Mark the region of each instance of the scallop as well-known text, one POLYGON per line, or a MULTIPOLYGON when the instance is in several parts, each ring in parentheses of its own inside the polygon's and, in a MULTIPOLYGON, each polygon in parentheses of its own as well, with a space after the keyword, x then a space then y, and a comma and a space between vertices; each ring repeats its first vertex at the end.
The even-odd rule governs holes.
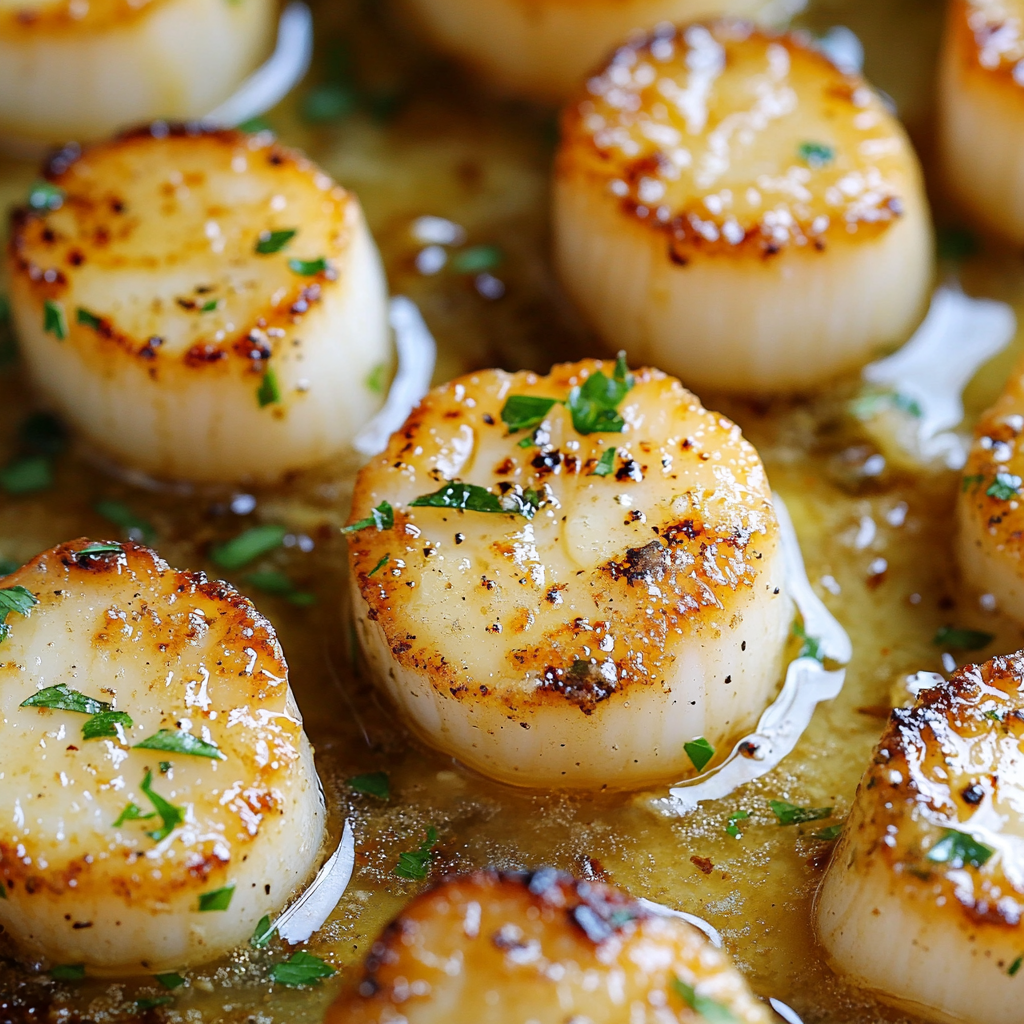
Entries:
POLYGON ((1024 511, 1021 507, 1021 489, 1024 470, 1024 447, 1019 440, 1024 432, 1024 367, 1018 367, 1009 379, 1003 394, 978 422, 973 443, 964 471, 958 502, 958 552, 961 574, 967 585, 1019 621, 1024 621, 1024 511))
POLYGON ((800 3, 774 3, 769 0, 491 0, 485 6, 471 0, 406 0, 422 32, 441 50, 456 58, 499 91, 551 103, 564 102, 584 80, 587 73, 629 34, 662 23, 685 22, 724 15, 773 18, 799 9, 800 3))
POLYGON ((707 410, 674 379, 652 368, 629 374, 621 357, 615 364, 592 360, 555 367, 549 376, 488 370, 433 389, 356 481, 349 532, 356 626, 372 673, 419 734, 429 743, 491 777, 517 785, 623 789, 688 776, 755 723, 777 688, 793 607, 786 592, 778 523, 761 459, 732 422, 707 410))
POLYGON ((1024 77, 1024 2, 1020 0, 953 0, 949 4, 945 44, 941 61, 939 137, 941 160, 947 184, 960 204, 981 226, 1017 245, 1024 244, 1024 77))
POLYGON ((932 276, 932 231, 918 162, 904 132, 869 86, 793 36, 764 34, 745 22, 722 21, 658 30, 621 47, 564 112, 554 185, 554 245, 556 269, 572 299, 606 344, 678 375, 689 388, 757 393, 808 389, 863 364, 882 348, 904 341, 925 310, 932 276))
POLYGON ((714 947, 692 926, 676 918, 656 915, 610 885, 576 880, 550 869, 527 874, 484 871, 449 879, 413 900, 374 943, 358 985, 344 992, 326 1014, 325 1024, 379 1024, 402 1021, 408 1024, 447 1024, 457 1021, 491 1024, 519 1021, 552 1024, 576 1021, 592 1024, 665 1024, 669 1022, 728 1021, 738 1024, 768 1024, 774 1016, 753 994, 727 955, 714 947))
POLYGON ((249 938, 261 917, 280 908, 316 865, 324 828, 324 805, 310 749, 288 681, 288 670, 273 628, 251 603, 226 584, 172 569, 150 549, 138 545, 78 540, 48 550, 0 582, 0 880, 0 924, 26 957, 52 965, 81 965, 89 975, 126 975, 172 971, 212 959, 249 938))
POLYGON ((825 876, 815 907, 818 934, 834 966, 856 985, 875 991, 882 999, 928 1019, 973 1024, 1016 1024, 1020 1019, 1020 978, 1014 978, 1024 961, 1024 930, 1020 924, 1024 897, 1024 651, 966 667, 921 694, 912 709, 896 709, 858 789, 854 805, 825 876))
POLYGON ((277 7, 273 0, 247 0, 237 3, 209 0, 20 0, 0 6, 0 138, 49 144, 102 139, 125 127, 163 117, 184 120, 203 117, 225 100, 265 57, 272 43, 277 7))
POLYGON ((196 481, 247 480, 267 483, 346 451, 358 430, 382 403, 373 378, 388 367, 390 355, 386 284, 378 254, 357 200, 305 158, 276 144, 269 135, 156 125, 87 150, 66 149, 49 162, 45 183, 33 190, 29 206, 14 213, 10 257, 12 311, 25 361, 40 396, 75 427, 99 454, 154 478, 196 481))

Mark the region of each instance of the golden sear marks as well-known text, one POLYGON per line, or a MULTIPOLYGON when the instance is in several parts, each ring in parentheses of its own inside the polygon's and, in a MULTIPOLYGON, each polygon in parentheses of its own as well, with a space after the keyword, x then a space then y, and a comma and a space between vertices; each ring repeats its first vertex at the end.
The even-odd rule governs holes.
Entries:
POLYGON ((298 154, 276 144, 267 136, 183 126, 155 125, 83 151, 72 145, 51 159, 45 177, 64 192, 63 204, 55 211, 16 210, 8 249, 16 281, 38 300, 64 303, 70 343, 101 358, 123 352, 144 360, 153 378, 168 361, 194 368, 207 368, 236 355, 257 375, 276 348, 301 342, 293 337, 306 312, 320 300, 321 288, 337 278, 332 260, 345 252, 357 212, 353 197, 298 154), (254 251, 261 233, 276 229, 299 229, 293 240, 279 252, 262 256, 254 251), (287 265, 290 257, 327 260, 326 268, 310 275, 296 273, 287 265), (78 307, 98 317, 98 327, 76 322, 78 307))
POLYGON ((949 30, 957 40, 957 51, 970 67, 1011 79, 1017 86, 1024 86, 1024 0, 952 0, 949 12, 949 30))
POLYGON ((661 686, 684 645, 706 637, 708 644, 735 626, 739 612, 757 588, 772 587, 763 571, 776 549, 778 529, 761 460, 733 423, 707 410, 675 380, 654 369, 641 369, 620 408, 628 424, 625 433, 576 434, 568 409, 556 403, 545 419, 543 446, 517 447, 526 430, 510 438, 500 413, 510 394, 565 399, 571 388, 599 369, 611 375, 612 365, 592 360, 554 367, 549 377, 487 370, 432 390, 381 454, 364 469, 356 484, 351 521, 361 520, 383 499, 395 506, 394 530, 364 529, 350 538, 351 565, 370 617, 382 629, 393 656, 402 666, 427 674, 436 690, 462 700, 500 700, 512 711, 568 701, 589 715, 598 703, 633 686, 661 686), (503 494, 537 491, 544 503, 532 521, 512 515, 409 506, 416 497, 436 491, 453 478, 503 494), (617 449, 613 471, 604 477, 592 473, 609 446, 617 449))
POLYGON ((902 130, 860 77, 842 73, 822 55, 789 36, 768 36, 744 22, 721 21, 661 30, 620 48, 564 114, 558 174, 603 184, 624 215, 666 234, 671 259, 684 263, 701 253, 770 256, 789 246, 816 249, 880 233, 902 216, 906 196, 918 186, 913 154, 902 130))
POLYGON ((855 825, 836 857, 849 859, 852 871, 860 870, 860 857, 881 857, 904 890, 915 892, 927 905, 960 907, 972 923, 1018 927, 1024 912, 1024 818, 1020 812, 1024 787, 1024 652, 961 668, 950 680, 924 692, 912 709, 896 709, 858 792, 855 825), (956 866, 927 856, 951 829, 965 833, 993 852, 978 868, 956 866))

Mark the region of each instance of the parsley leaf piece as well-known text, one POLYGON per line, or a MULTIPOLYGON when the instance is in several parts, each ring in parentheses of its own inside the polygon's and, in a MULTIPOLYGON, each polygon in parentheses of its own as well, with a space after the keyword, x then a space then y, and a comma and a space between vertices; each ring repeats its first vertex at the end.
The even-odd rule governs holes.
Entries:
POLYGON ((385 499, 372 510, 370 515, 341 529, 342 534, 348 534, 375 526, 378 532, 392 528, 394 524, 393 507, 385 499))
POLYGON ((796 621, 793 625, 793 633, 802 641, 800 650, 797 658, 810 657, 822 663, 824 659, 820 640, 808 635, 802 622, 796 621))
POLYGON ((133 721, 127 712, 120 711, 106 711, 95 714, 82 725, 82 740, 88 740, 105 737, 118 737, 117 725, 124 729, 133 726, 133 721))
POLYGON ((280 403, 282 398, 280 387, 276 373, 273 368, 268 366, 264 373, 257 391, 257 399, 260 409, 272 404, 280 403))
POLYGON ((370 571, 367 575, 367 578, 371 577, 381 569, 390 561, 390 554, 385 554, 370 571))
POLYGON ((156 997, 142 998, 135 1001, 135 1010, 138 1012, 143 1012, 147 1010, 172 1003, 173 999, 168 996, 156 997))
POLYGON ((534 396, 520 395, 510 395, 501 409, 500 416, 511 433, 534 428, 541 424, 544 418, 557 403, 557 399, 534 396))
POLYGON ((980 843, 968 834, 956 830, 948 829, 944 835, 927 853, 927 859, 935 863, 944 863, 957 870, 968 864, 975 868, 981 868, 993 854, 993 850, 980 843))
POLYGON ((604 477, 609 475, 614 471, 614 467, 617 450, 616 448, 608 448, 602 454, 594 468, 589 475, 592 476, 604 477))
POLYGON ((30 208, 36 211, 53 211, 59 209, 63 204, 65 197, 64 191, 51 183, 44 180, 39 180, 32 185, 28 195, 27 203, 30 208))
POLYGON ((288 264, 289 269, 294 273, 303 276, 313 276, 325 272, 328 268, 328 264, 325 258, 321 257, 313 260, 289 259, 288 264))
POLYGON ((994 481, 985 491, 986 495, 1002 501, 1009 501, 1019 495, 1022 482, 1022 477, 1004 472, 998 472, 994 481))
POLYGON ((498 246, 492 245, 476 245, 455 253, 450 260, 450 268, 457 273, 466 274, 475 274, 494 269, 503 262, 504 254, 498 246))
POLYGON ((8 559, 0 558, 0 577, 6 576, 12 574, 20 567, 21 563, 8 559))
POLYGON ((216 311, 220 304, 220 299, 210 299, 203 303, 199 310, 200 313, 206 313, 216 311))
POLYGON ((272 524, 264 524, 249 529, 232 539, 212 548, 210 552, 210 558, 219 568, 227 570, 237 570, 259 557, 279 547, 287 533, 287 529, 283 526, 272 524))
POLYGON ((785 801, 771 800, 770 806, 780 825, 785 826, 794 825, 827 818, 831 816, 833 811, 833 807, 817 808, 808 808, 797 806, 785 801))
POLYGON ((112 706, 108 703, 87 696, 61 683, 41 690, 21 703, 20 707, 39 707, 95 715, 111 711, 112 706))
MULTIPOLYGON (((179 825, 184 821, 184 810, 172 804, 159 794, 152 790, 152 773, 148 770, 141 787, 163 822, 161 828, 147 834, 153 839, 158 842, 165 838, 179 825)), ((138 817, 151 817, 139 815, 138 817)))
POLYGON ((815 839, 826 842, 830 842, 836 840, 841 835, 843 828, 843 824, 832 825, 813 833, 812 836, 815 839))
POLYGON ((729 816, 726 831, 730 836, 737 839, 741 837, 742 833, 736 823, 741 820, 749 819, 750 815, 749 811, 743 810, 738 810, 733 812, 729 816))
POLYGON ((76 312, 76 319, 78 323, 97 331, 103 326, 103 322, 102 318, 79 306, 76 312))
POLYGON ((813 169, 819 169, 829 165, 835 160, 836 153, 833 147, 824 143, 809 141, 802 142, 798 149, 799 158, 813 169))
POLYGON ((0 485, 9 495, 21 495, 48 488, 53 482, 50 460, 41 456, 32 456, 14 460, 0 470, 0 485))
POLYGON ((253 934, 249 941, 252 948, 258 949, 266 947, 269 943, 275 929, 270 920, 269 915, 264 915, 257 924, 253 934))
POLYGON ((726 1006, 709 997, 698 994, 694 987, 682 981, 677 976, 672 979, 672 990, 692 1009, 702 1018, 710 1024, 738 1024, 736 1018, 726 1006))
POLYGON ((14 612, 24 616, 28 615, 31 608, 38 604, 38 600, 33 593, 23 586, 17 585, 12 587, 0 589, 0 623, 4 620, 9 613, 14 612))
POLYGON ((1022 965, 1024 965, 1024 955, 1019 955, 1008 968, 1007 973, 1010 977, 1014 977, 1019 971, 1022 965))
POLYGON ((627 372, 624 353, 619 353, 613 376, 609 378, 603 372, 598 371, 589 376, 583 384, 572 388, 566 403, 572 416, 574 427, 578 433, 586 435, 599 432, 621 433, 626 423, 616 409, 633 385, 633 377, 627 372))
POLYGON ((228 910, 235 888, 235 883, 230 883, 223 887, 207 893, 200 894, 198 908, 200 912, 223 911, 228 910))
POLYGON ((975 474, 969 475, 963 477, 961 491, 965 493, 976 488, 984 482, 984 474, 975 474))
POLYGON ((684 750, 698 772, 702 770, 713 757, 715 752, 714 748, 706 738, 700 736, 698 739, 685 743, 684 750))
POLYGON ((952 650, 975 651, 984 648, 994 639, 994 635, 983 631, 942 626, 936 633, 932 643, 936 646, 941 646, 952 650))
POLYGON ((400 853, 398 864, 394 870, 395 874, 401 878, 420 881, 427 878, 432 857, 432 848, 438 839, 437 830, 431 826, 426 830, 426 840, 414 851, 400 853))
POLYGON ((364 794, 373 796, 385 801, 390 799, 390 786, 388 773, 381 771, 352 776, 347 780, 347 784, 356 791, 364 794))
POLYGON ((161 974, 153 976, 160 985, 169 990, 173 990, 183 985, 185 980, 181 975, 173 972, 161 974))
POLYGON ((498 497, 483 487, 454 480, 433 493, 419 496, 410 503, 411 507, 428 507, 449 508, 489 513, 504 513, 508 510, 503 508, 498 497))
POLYGON ((124 503, 110 499, 103 499, 93 504, 94 511, 103 518, 125 530, 130 540, 150 543, 155 539, 156 531, 148 521, 138 516, 124 503))
POLYGON ((7 900, 7 890, 5 885, 0 881, 0 900, 7 900))
POLYGON ((283 250, 297 233, 297 229, 282 229, 273 231, 267 230, 260 232, 254 250, 257 254, 264 255, 274 254, 283 250))
POLYGON ((56 301, 48 299, 44 303, 44 333, 49 333, 54 335, 59 342, 66 339, 68 332, 68 327, 63 305, 56 301))
POLYGON ((266 593, 281 597, 293 604, 300 607, 307 607, 316 603, 316 596, 311 593, 298 590, 295 584, 285 573, 274 570, 249 573, 244 580, 254 587, 266 593))
POLYGON ((270 976, 273 981, 288 987, 297 987, 316 984, 321 979, 335 975, 335 969, 319 958, 303 951, 298 951, 288 960, 272 966, 270 976))
POLYGON ((365 379, 365 385, 373 394, 383 394, 385 389, 385 385, 389 368, 389 364, 385 362, 381 362, 374 365, 365 379))
POLYGON ((82 980, 85 976, 85 969, 83 964, 69 964, 65 965, 57 965, 50 969, 49 974, 54 980, 68 981, 82 980))
POLYGON ((133 802, 129 802, 115 821, 113 827, 120 827, 125 821, 136 820, 147 820, 156 816, 155 811, 148 814, 142 814, 141 809, 133 802))
POLYGON ((161 728, 157 733, 133 745, 133 749, 149 749, 209 758, 226 761, 226 757, 215 744, 203 740, 189 733, 161 728))
POLYGON ((83 558, 93 558, 113 554, 124 554, 124 549, 120 544, 112 542, 93 542, 80 549, 75 553, 77 561, 83 558))
POLYGON ((257 116, 244 121, 237 125, 237 129, 247 134, 256 134, 262 132, 273 132, 274 130, 269 120, 261 116, 257 116))

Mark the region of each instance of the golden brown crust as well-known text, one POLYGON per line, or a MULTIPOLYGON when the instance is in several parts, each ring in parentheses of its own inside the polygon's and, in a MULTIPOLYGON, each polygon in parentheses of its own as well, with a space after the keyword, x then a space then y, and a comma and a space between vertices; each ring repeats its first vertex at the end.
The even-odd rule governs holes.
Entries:
POLYGON ((1009 87, 1009 93, 1024 96, 1020 90, 1024 84, 1024 4, 1019 0, 950 0, 947 29, 953 54, 961 74, 971 76, 972 80, 998 83, 1001 88, 1009 87))

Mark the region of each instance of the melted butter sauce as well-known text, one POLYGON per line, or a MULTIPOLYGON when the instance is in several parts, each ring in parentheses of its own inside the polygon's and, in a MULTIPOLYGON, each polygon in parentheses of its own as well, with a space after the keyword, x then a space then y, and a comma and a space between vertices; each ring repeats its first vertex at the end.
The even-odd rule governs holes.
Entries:
MULTIPOLYGON (((268 984, 267 969, 294 951, 276 939, 263 952, 244 949, 187 976, 187 985, 171 993, 137 981, 60 983, 0 959, 0 1020, 107 1021, 134 1019, 136 999, 171 995, 174 1002, 144 1016, 176 1022, 316 1022, 378 931, 420 886, 393 875, 399 852, 418 848, 429 825, 440 832, 433 874, 491 864, 504 868, 550 864, 585 875, 603 874, 636 895, 697 915, 711 923, 759 993, 785 1001, 809 1024, 857 1024, 911 1020, 847 986, 824 965, 810 928, 810 907, 829 849, 811 836, 820 824, 779 828, 767 804, 773 798, 845 813, 892 701, 904 699, 906 675, 945 669, 933 635, 943 625, 984 629, 997 637, 979 657, 1023 646, 1021 629, 981 609, 958 585, 950 551, 956 476, 878 464, 879 451, 847 408, 861 383, 851 379, 808 401, 749 404, 702 395, 707 405, 735 418, 758 449, 793 518, 814 590, 850 634, 854 651, 841 695, 819 707, 795 751, 767 775, 681 819, 651 815, 650 800, 666 793, 606 796, 520 791, 488 782, 414 743, 359 670, 345 622, 345 547, 337 529, 345 521, 355 460, 323 468, 280 490, 151 493, 109 476, 75 447, 57 460, 54 488, 18 499, 0 495, 0 557, 19 561, 70 537, 118 535, 92 508, 99 498, 123 501, 156 528, 156 547, 173 565, 216 572, 206 556, 209 546, 263 520, 287 525, 286 545, 231 577, 276 624, 328 797, 332 849, 349 817, 357 838, 355 874, 337 910, 305 948, 335 965, 340 973, 314 989, 295 991, 268 984), (243 577, 253 569, 280 569, 319 601, 306 609, 252 590, 243 577), (390 773, 392 798, 388 803, 352 792, 345 779, 378 769, 390 773), (731 813, 747 810, 737 839, 726 833, 731 813)), ((297 96, 269 115, 284 142, 300 146, 360 196, 384 255, 393 292, 413 298, 438 342, 437 382, 483 365, 546 370, 553 360, 592 354, 596 350, 552 282, 546 256, 547 175, 551 152, 549 115, 493 102, 404 42, 403 28, 349 2, 332 2, 315 10, 320 58, 308 87, 329 80, 330 40, 348 39, 364 87, 383 97, 400 91, 408 98, 396 117, 380 122, 362 111, 336 124, 313 126, 299 118, 297 96), (450 218, 467 232, 466 246, 445 246, 449 266, 435 274, 420 274, 411 224, 424 213, 450 218), (461 248, 499 245, 504 262, 487 272, 502 288, 451 266, 461 248)), ((845 23, 865 42, 867 75, 895 99, 929 167, 934 60, 941 7, 932 0, 820 0, 802 19, 815 32, 845 23)), ((989 247, 959 267, 964 291, 1024 309, 1024 270, 1017 256, 989 247)), ((18 369, 0 369, 0 461, 16 454, 18 425, 33 408, 18 369)), ((969 421, 994 399, 1022 346, 1018 338, 979 372, 964 396, 969 421)), ((34 164, 0 160, 0 206, 21 200, 36 174, 34 164)))

